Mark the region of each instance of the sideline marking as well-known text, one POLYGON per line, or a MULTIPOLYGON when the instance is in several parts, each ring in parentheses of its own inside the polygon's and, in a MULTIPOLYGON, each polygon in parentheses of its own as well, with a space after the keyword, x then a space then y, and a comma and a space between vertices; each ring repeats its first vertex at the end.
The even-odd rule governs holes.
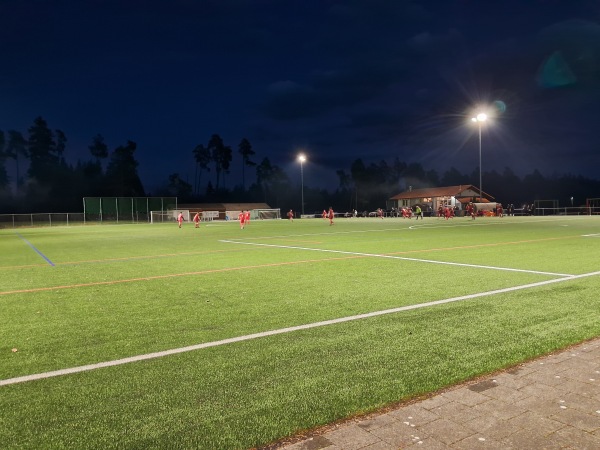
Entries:
POLYGON ((16 235, 26 243, 40 256, 51 266, 55 266, 55 264, 49 259, 39 250, 32 244, 20 234, 21 233, 16 232, 16 235))
POLYGON ((600 275, 600 271, 594 272, 522 285, 440 300, 367 313, 279 329, 256 333, 173 349, 134 356, 110 361, 29 375, 0 380, 0 386, 4 386, 71 374, 147 360, 223 345, 294 332, 369 318, 444 304, 526 289, 588 277, 600 275))
POLYGON ((564 277, 569 277, 573 275, 567 274, 520 269, 501 267, 452 262, 413 258, 397 256, 392 254, 376 254, 325 249, 319 249, 307 247, 288 246, 271 244, 243 242, 237 241, 221 240, 220 242, 257 246, 271 247, 275 248, 292 249, 331 253, 336 253, 364 257, 372 257, 394 259, 402 260, 435 264, 487 269, 535 274, 544 275, 564 277))

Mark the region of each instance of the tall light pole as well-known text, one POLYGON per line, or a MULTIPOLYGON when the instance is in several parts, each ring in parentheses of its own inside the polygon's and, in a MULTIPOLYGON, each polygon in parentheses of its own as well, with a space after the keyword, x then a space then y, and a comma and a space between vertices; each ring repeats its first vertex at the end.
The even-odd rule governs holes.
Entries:
POLYGON ((476 123, 478 125, 479 147, 479 180, 480 200, 480 204, 482 201, 482 126, 484 122, 489 118, 486 113, 480 112, 476 116, 471 118, 472 122, 476 123))
POLYGON ((301 214, 304 215, 304 198, 303 177, 303 164, 306 160, 306 156, 302 153, 298 155, 298 161, 300 162, 301 174, 301 214))

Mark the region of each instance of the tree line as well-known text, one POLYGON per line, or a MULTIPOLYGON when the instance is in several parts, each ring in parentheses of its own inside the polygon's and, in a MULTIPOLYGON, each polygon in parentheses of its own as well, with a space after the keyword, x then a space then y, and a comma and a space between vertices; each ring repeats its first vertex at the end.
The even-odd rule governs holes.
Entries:
MULTIPOLYGON (((396 158, 392 161, 366 162, 361 159, 354 160, 348 168, 336 170, 338 185, 333 191, 305 185, 302 197, 298 183, 292 183, 284 170, 265 157, 258 163, 253 160, 256 153, 248 139, 242 139, 238 145, 237 152, 242 171, 241 183, 228 188, 225 183, 226 176, 230 173, 235 151, 217 134, 213 134, 206 144, 197 144, 190 152, 190 163, 195 164, 193 182, 189 183, 177 173, 168 174, 162 186, 151 193, 145 190, 137 170, 139 165, 135 153, 138 145, 130 140, 110 150, 101 134, 94 135, 88 147, 90 159, 72 164, 67 163, 64 156, 68 140, 64 132, 58 129, 52 130, 42 117, 37 117, 25 133, 14 130, 0 131, 0 213, 55 212, 81 212, 83 197, 112 197, 177 196, 180 203, 205 202, 264 202, 275 208, 302 210, 301 200, 304 196, 304 210, 308 213, 317 212, 330 206, 339 211, 370 211, 376 208, 385 208, 387 199, 411 187, 416 188, 471 184, 478 186, 479 175, 478 168, 468 175, 452 167, 440 175, 436 170, 428 170, 418 163, 406 163, 396 158), (13 180, 8 174, 8 166, 12 164, 13 180)), ((562 206, 576 206, 584 204, 586 198, 600 197, 600 181, 575 175, 556 175, 546 177, 536 170, 520 178, 508 166, 500 173, 494 170, 483 173, 483 190, 494 196, 496 201, 518 205, 536 200, 558 200, 562 206)))

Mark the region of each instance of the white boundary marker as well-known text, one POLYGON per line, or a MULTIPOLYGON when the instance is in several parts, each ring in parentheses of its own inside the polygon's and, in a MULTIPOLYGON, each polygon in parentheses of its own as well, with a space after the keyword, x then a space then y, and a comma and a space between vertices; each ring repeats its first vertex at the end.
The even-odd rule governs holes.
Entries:
POLYGON ((556 283, 600 275, 600 271, 583 274, 566 276, 561 278, 522 285, 462 296, 384 310, 301 325, 262 332, 215 341, 184 347, 146 354, 81 366, 0 380, 0 386, 4 386, 38 380, 78 373, 163 357, 213 347, 298 331, 385 315, 466 300, 543 286, 556 283))
POLYGON ((553 276, 568 277, 573 275, 567 274, 520 269, 492 266, 469 264, 416 258, 404 257, 393 255, 365 253, 336 250, 305 247, 270 244, 245 242, 232 240, 221 240, 220 242, 246 245, 267 247, 321 252, 341 254, 356 256, 383 258, 427 263, 475 268, 526 273, 553 276))

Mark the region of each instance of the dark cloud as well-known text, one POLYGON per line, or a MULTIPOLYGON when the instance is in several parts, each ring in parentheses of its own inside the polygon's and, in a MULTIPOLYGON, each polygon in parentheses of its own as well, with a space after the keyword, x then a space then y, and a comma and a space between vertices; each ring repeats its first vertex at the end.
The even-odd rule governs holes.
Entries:
POLYGON ((302 85, 292 81, 281 81, 273 83, 268 89, 268 95, 265 111, 271 118, 286 119, 295 119, 319 116, 337 108, 350 108, 358 104, 381 94, 388 87, 402 78, 405 69, 402 63, 387 65, 369 65, 353 69, 321 71, 313 73, 306 84, 302 85))

